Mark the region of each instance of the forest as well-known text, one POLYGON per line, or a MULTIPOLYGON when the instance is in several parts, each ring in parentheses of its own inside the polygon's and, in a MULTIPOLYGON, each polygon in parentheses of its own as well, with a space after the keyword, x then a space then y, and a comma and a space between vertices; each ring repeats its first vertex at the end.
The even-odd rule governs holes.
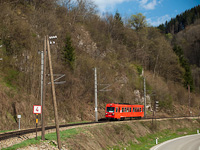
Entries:
MULTIPOLYGON (((7 118, 12 126, 17 123, 16 115, 22 111, 25 117, 24 122, 29 122, 30 126, 34 120, 30 120, 33 116, 30 110, 34 104, 40 104, 40 56, 39 51, 43 50, 44 44, 44 36, 49 35, 55 35, 59 38, 55 40, 56 44, 51 45, 53 68, 54 74, 65 74, 65 79, 66 83, 61 85, 56 85, 56 92, 58 104, 60 121, 87 120, 94 120, 94 68, 97 67, 98 77, 98 89, 100 90, 109 84, 109 92, 98 92, 99 108, 100 117, 104 115, 104 108, 106 103, 111 102, 142 103, 136 100, 135 90, 139 90, 141 94, 141 100, 143 93, 143 78, 147 78, 147 93, 151 98, 151 102, 159 100, 160 110, 169 114, 173 114, 178 108, 179 110, 176 115, 182 114, 185 109, 188 105, 188 87, 190 87, 191 93, 191 107, 198 107, 199 103, 200 77, 200 53, 199 49, 200 41, 200 20, 199 22, 200 5, 184 12, 165 24, 158 27, 154 27, 147 25, 145 16, 142 13, 134 14, 124 21, 118 12, 114 15, 107 13, 102 16, 98 16, 98 9, 92 1, 88 0, 76 0, 78 1, 64 0, 1 0, 0 3, 0 46, 0 56, 3 60, 0 63, 0 94, 3 98, 0 108, 0 113, 3 119, 0 125, 5 124, 7 118)), ((50 86, 47 86, 46 107, 47 120, 52 121, 53 111, 50 86)), ((47 82, 51 81, 48 77, 47 82)))
POLYGON ((195 23, 195 21, 199 19, 200 17, 200 5, 199 5, 195 7, 188 10, 187 10, 179 15, 176 16, 176 18, 172 18, 169 22, 167 21, 163 24, 159 25, 158 28, 164 33, 170 33, 174 34, 179 32, 183 30, 188 26, 195 23))

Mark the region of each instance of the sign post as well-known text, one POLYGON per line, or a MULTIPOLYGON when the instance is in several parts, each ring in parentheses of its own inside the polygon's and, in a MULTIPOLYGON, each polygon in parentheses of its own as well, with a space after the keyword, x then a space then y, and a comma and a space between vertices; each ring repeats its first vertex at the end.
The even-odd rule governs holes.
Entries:
POLYGON ((33 108, 33 114, 36 114, 36 141, 37 139, 37 130, 38 118, 38 114, 41 114, 42 106, 40 105, 34 105, 33 108))
POLYGON ((19 120, 19 131, 20 129, 20 121, 21 115, 17 115, 17 117, 19 120))
POLYGON ((37 139, 37 130, 38 118, 38 114, 36 114, 36 141, 37 139))

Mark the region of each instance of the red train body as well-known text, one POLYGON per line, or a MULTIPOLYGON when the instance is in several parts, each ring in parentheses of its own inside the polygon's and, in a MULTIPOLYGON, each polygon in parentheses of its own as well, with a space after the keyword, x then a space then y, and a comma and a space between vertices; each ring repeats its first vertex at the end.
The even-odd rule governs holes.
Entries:
POLYGON ((122 104, 110 103, 106 105, 105 114, 106 119, 113 120, 124 120, 126 118, 136 118, 140 119, 140 118, 144 117, 144 105, 138 105, 122 104))

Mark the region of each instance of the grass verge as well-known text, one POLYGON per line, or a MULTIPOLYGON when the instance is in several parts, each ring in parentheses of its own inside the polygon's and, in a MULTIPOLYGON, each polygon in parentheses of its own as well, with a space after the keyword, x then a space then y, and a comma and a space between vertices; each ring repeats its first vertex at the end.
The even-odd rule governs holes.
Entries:
POLYGON ((0 133, 10 132, 11 131, 15 131, 13 130, 1 130, 0 133))
MULTIPOLYGON (((12 146, 7 148, 3 148, 2 150, 17 150, 15 149, 26 147, 30 145, 37 144, 39 144, 44 141, 41 141, 41 136, 38 136, 37 140, 34 138, 26 140, 18 144, 16 144, 12 146)), ((65 141, 67 139, 72 137, 72 136, 77 134, 81 132, 84 129, 80 128, 76 129, 77 128, 72 128, 74 129, 70 129, 63 131, 61 131, 60 134, 61 141, 65 141)), ((49 142, 53 144, 51 145, 57 146, 54 142, 50 142, 54 140, 55 141, 57 141, 57 138, 56 133, 48 133, 50 134, 46 134, 45 137, 46 140, 51 141, 49 142)))
POLYGON ((120 150, 126 148, 126 150, 148 150, 152 147, 156 145, 155 143, 155 139, 158 138, 158 143, 161 143, 168 140, 183 136, 187 135, 196 134, 196 130, 192 130, 185 128, 181 128, 183 129, 177 129, 177 130, 173 132, 169 130, 163 130, 162 132, 158 132, 153 134, 149 134, 143 137, 136 138, 139 143, 137 143, 129 142, 127 146, 120 144, 117 146, 111 147, 113 148, 107 148, 109 149, 116 150, 120 150))

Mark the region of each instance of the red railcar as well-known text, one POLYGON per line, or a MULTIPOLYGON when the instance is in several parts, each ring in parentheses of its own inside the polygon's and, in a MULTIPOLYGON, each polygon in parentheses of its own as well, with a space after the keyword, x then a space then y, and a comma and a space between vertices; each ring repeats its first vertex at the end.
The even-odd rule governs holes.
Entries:
POLYGON ((136 118, 140 119, 140 118, 144 117, 144 105, 132 105, 124 103, 125 104, 119 103, 110 103, 106 105, 105 114, 106 119, 113 120, 124 120, 126 118, 136 118))

